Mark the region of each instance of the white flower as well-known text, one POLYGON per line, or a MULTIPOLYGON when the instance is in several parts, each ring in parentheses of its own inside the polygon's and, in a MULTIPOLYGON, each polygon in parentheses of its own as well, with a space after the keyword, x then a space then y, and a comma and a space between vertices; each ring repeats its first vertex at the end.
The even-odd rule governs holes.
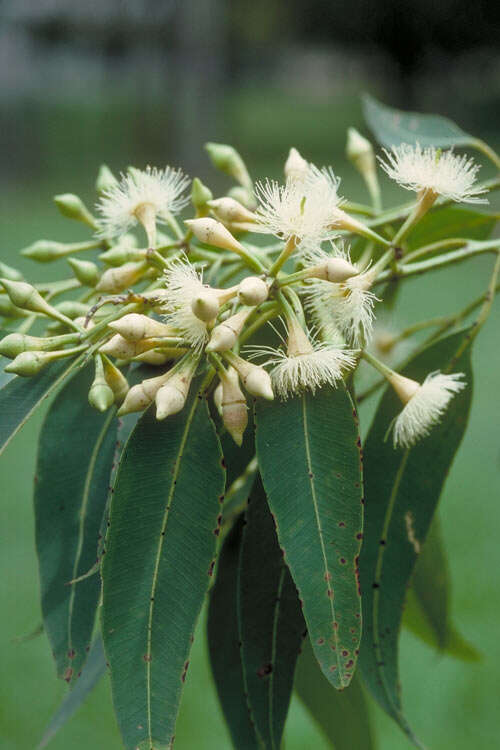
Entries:
POLYGON ((178 213, 187 203, 189 199, 182 195, 189 183, 189 178, 180 171, 167 166, 164 170, 148 167, 143 171, 134 169, 131 173, 121 176, 121 180, 106 190, 96 207, 100 215, 98 235, 106 237, 115 237, 124 234, 139 222, 144 223, 144 214, 149 212, 157 223, 166 223, 170 214, 178 213))
POLYGON ((195 315, 192 308, 192 302, 201 294, 207 291, 207 287, 203 284, 202 279, 193 266, 187 261, 180 260, 173 264, 165 273, 166 303, 166 322, 179 331, 195 350, 200 350, 208 340, 207 324, 195 315))
POLYGON ((260 204, 256 212, 258 223, 255 230, 274 235, 286 241, 294 237, 299 241, 308 244, 319 244, 332 235, 329 226, 331 222, 331 209, 329 201, 329 194, 322 193, 318 186, 309 184, 308 180, 296 180, 290 177, 283 186, 276 182, 267 180, 263 183, 257 183, 255 191, 260 204))
POLYGON ((462 382, 463 373, 444 375, 439 372, 429 374, 422 385, 404 378, 407 396, 401 393, 401 388, 397 389, 397 383, 391 378, 391 382, 402 399, 406 402, 403 409, 394 422, 393 443, 395 447, 409 448, 421 438, 428 435, 432 427, 438 423, 453 396, 465 388, 466 383, 462 382), (414 382, 414 389, 410 386, 414 382))
POLYGON ((467 157, 455 155, 452 150, 442 152, 433 147, 422 148, 418 143, 414 146, 407 144, 402 144, 389 151, 384 149, 387 161, 380 160, 381 165, 390 178, 406 189, 418 192, 426 190, 450 200, 458 202, 477 203, 486 203, 486 199, 477 197, 486 191, 485 188, 474 187, 477 173, 480 167, 467 157))
POLYGON ((272 366, 271 377, 274 388, 285 401, 289 396, 307 390, 315 392, 317 388, 327 383, 334 386, 342 379, 345 371, 354 366, 356 361, 354 353, 331 344, 320 343, 309 337, 296 320, 287 320, 288 338, 286 351, 280 348, 266 347, 253 347, 252 356, 268 355, 268 359, 263 364, 272 366))
POLYGON ((341 283, 333 283, 326 281, 316 281, 308 287, 306 306, 316 318, 320 318, 320 324, 328 336, 328 317, 332 318, 332 334, 337 329, 350 344, 356 347, 365 345, 372 335, 373 323, 375 319, 374 304, 379 299, 369 290, 374 280, 373 274, 369 271, 350 277, 341 283))

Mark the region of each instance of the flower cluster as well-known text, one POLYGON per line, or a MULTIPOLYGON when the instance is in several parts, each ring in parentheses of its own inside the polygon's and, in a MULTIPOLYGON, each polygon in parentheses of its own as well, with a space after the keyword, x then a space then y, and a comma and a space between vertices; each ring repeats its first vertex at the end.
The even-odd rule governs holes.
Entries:
POLYGON ((210 143, 211 160, 240 183, 218 199, 196 178, 188 195, 189 179, 177 168, 130 170, 118 180, 103 166, 96 184, 99 192, 95 218, 76 195, 66 194, 55 199, 63 214, 91 226, 95 237, 86 243, 37 242, 22 253, 40 263, 67 257, 74 276, 63 283, 29 285, 16 270, 1 264, 0 313, 9 320, 21 319, 21 327, 1 340, 0 353, 14 360, 4 369, 22 376, 33 376, 54 360, 80 355, 94 360, 95 377, 89 393, 90 404, 101 411, 117 404, 119 414, 143 410, 155 401, 158 420, 183 409, 194 377, 199 373, 206 388, 213 387, 215 404, 228 431, 240 445, 247 425, 247 394, 256 398, 285 399, 327 386, 336 387, 364 361, 376 367, 396 390, 404 405, 393 426, 394 445, 409 448, 439 421, 453 396, 465 387, 460 374, 430 374, 421 386, 393 371, 368 351, 385 280, 400 273, 396 249, 403 254, 405 237, 437 198, 478 203, 485 189, 475 184, 477 167, 470 159, 434 149, 403 145, 386 152, 382 167, 398 184, 416 193, 415 208, 407 210, 397 231, 379 218, 379 192, 375 157, 370 143, 351 129, 348 141, 348 155, 363 175, 374 199, 373 209, 356 206, 340 196, 340 180, 331 167, 317 168, 292 148, 284 166, 285 181, 264 180, 254 186, 241 157, 231 147, 210 143), (159 372, 129 388, 123 365, 152 364, 159 372), (49 321, 44 337, 28 335, 30 325, 40 317, 49 321), (54 302, 57 296, 82 287, 80 297, 54 302), (75 257, 79 252, 100 250, 98 261, 75 257), (195 214, 182 222, 178 214, 191 202, 195 214), (251 234, 272 236, 272 244, 253 243, 251 234), (258 339, 265 326, 275 343, 263 345, 258 339), (359 239, 354 260, 347 241, 353 235, 359 239), (272 321, 281 319, 286 334, 280 335, 272 321), (258 355, 265 357, 261 366, 250 360, 258 355))

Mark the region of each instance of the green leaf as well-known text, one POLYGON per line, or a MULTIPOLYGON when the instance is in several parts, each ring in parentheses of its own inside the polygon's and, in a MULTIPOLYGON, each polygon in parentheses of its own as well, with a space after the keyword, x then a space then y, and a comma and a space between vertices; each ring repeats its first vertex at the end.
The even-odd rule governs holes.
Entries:
POLYGON ((366 494, 365 535, 360 564, 364 623, 360 663, 367 686, 387 713, 393 717, 416 745, 420 746, 403 715, 398 684, 398 641, 406 590, 433 516, 448 472, 465 430, 472 394, 472 378, 469 341, 470 328, 436 341, 415 357, 404 370, 405 375, 421 382, 430 372, 440 369, 444 372, 464 372, 468 387, 454 397, 440 424, 433 428, 432 433, 410 450, 394 450, 391 442, 384 440, 389 426, 402 407, 395 393, 388 388, 379 405, 365 445, 365 490, 366 494))
POLYGON ((4 384, 0 391, 0 413, 3 417, 0 421, 0 455, 17 432, 46 398, 60 385, 69 374, 82 361, 82 357, 71 361, 65 360, 53 363, 39 375, 31 378, 16 376, 4 384))
POLYGON ((362 535, 362 485, 359 436, 355 409, 348 393, 343 385, 338 388, 324 387, 313 395, 307 392, 284 403, 256 401, 256 441, 259 464, 271 511, 275 520, 278 538, 303 604, 303 611, 315 653, 325 675, 336 688, 343 688, 349 683, 355 668, 361 631, 360 598, 358 587, 358 558, 362 535))
POLYGON ((447 206, 427 213, 419 222, 411 234, 407 242, 409 248, 413 249, 445 239, 452 237, 481 240, 485 240, 490 236, 497 221, 497 216, 465 208, 454 206, 447 206))
POLYGON ((116 480, 111 508, 110 522, 102 568, 103 588, 102 629, 105 648, 110 667, 114 705, 126 750, 162 750, 172 745, 176 719, 194 631, 214 564, 216 540, 225 475, 221 464, 222 452, 204 398, 196 392, 200 382, 193 384, 187 404, 180 413, 161 422, 156 420, 154 406, 140 418, 126 445, 116 480))
POLYGON ((293 684, 295 664, 306 629, 296 589, 279 547, 274 523, 270 513, 260 477, 258 476, 249 499, 240 560, 238 605, 240 625, 241 655, 249 701, 257 730, 266 748, 273 749, 280 747, 293 684))
POLYGON ((113 410, 103 415, 91 408, 87 398, 92 379, 91 367, 87 367, 79 372, 65 384, 52 403, 41 429, 37 462, 34 498, 36 546, 38 555, 43 619, 56 663, 58 675, 70 683, 78 677, 86 658, 92 635, 100 590, 100 580, 96 575, 69 586, 69 582, 85 574, 95 562, 99 530, 108 492, 116 438, 116 421, 113 410))
POLYGON ((465 661, 478 661, 480 657, 477 651, 462 638, 450 621, 449 602, 451 585, 448 563, 443 544, 439 519, 435 517, 428 533, 422 552, 417 560, 406 602, 403 619, 403 624, 429 645, 465 661))
POLYGON ((101 635, 99 635, 92 644, 89 654, 80 678, 73 688, 65 696, 46 729, 37 750, 43 750, 52 740, 57 733, 81 706, 104 674, 106 670, 106 664, 101 635))
POLYGON ((306 639, 296 667, 294 688, 298 695, 336 750, 374 750, 374 743, 370 721, 369 708, 366 701, 359 677, 355 675, 348 688, 342 691, 336 691, 326 680, 319 667, 309 640, 306 639))
POLYGON ((451 147, 456 146, 475 145, 477 139, 464 131, 448 118, 438 115, 422 114, 395 109, 382 104, 366 93, 363 97, 363 112, 365 119, 378 141, 386 147, 397 146, 403 143, 414 144, 418 141, 421 146, 451 147))
POLYGON ((224 542, 217 567, 217 578, 210 597, 207 626, 207 636, 212 671, 219 698, 231 735, 234 746, 239 750, 252 750, 262 748, 262 743, 256 732, 255 725, 250 713, 246 683, 240 651, 240 630, 237 613, 237 594, 241 545, 244 519, 242 514, 237 520, 224 542))

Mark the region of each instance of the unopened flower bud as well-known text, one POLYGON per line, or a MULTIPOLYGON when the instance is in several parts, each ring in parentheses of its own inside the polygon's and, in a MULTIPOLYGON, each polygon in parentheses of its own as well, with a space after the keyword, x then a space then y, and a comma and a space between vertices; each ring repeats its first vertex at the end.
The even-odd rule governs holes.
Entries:
POLYGON ((226 223, 241 222, 253 223, 257 220, 255 214, 233 198, 229 197, 225 197, 207 201, 208 205, 218 219, 226 223))
POLYGON ((236 342, 243 328, 246 321, 253 310, 247 307, 240 310, 235 314, 231 316, 215 327, 212 331, 210 340, 206 347, 206 351, 212 351, 221 352, 230 350, 236 342))
POLYGON ((0 316, 7 318, 18 318, 25 317, 28 313, 12 304, 12 302, 4 295, 0 295, 0 316))
POLYGON ((118 333, 127 340, 136 342, 149 337, 165 337, 174 336, 175 333, 171 327, 161 322, 155 320, 145 315, 134 313, 130 313, 115 321, 109 322, 109 327, 118 333))
POLYGON ((71 334, 61 337, 55 337, 45 338, 32 336, 15 332, 7 335, 0 341, 0 354, 11 359, 26 351, 50 351, 62 345, 70 343, 76 343, 78 339, 78 334, 71 334))
POLYGON ((289 154, 284 166, 284 173, 287 179, 299 180, 308 174, 309 166, 306 160, 302 157, 297 149, 292 147, 289 152, 289 154))
POLYGON ((24 277, 20 271, 0 261, 0 277, 12 281, 22 281, 24 277))
POLYGON ((39 240, 20 251, 22 255, 38 262, 50 262, 65 255, 66 244, 54 241, 46 240, 39 240))
POLYGON ((143 275, 147 267, 146 262, 131 262, 123 265, 117 268, 112 268, 105 270, 95 288, 99 292, 105 292, 111 294, 116 294, 135 284, 143 275))
POLYGON ((234 147, 224 144, 210 142, 205 144, 205 148, 214 166, 226 174, 232 177, 244 187, 252 189, 252 181, 243 160, 234 147))
POLYGON ((146 252, 144 249, 139 249, 132 246, 124 245, 120 244, 102 253, 98 256, 100 260, 110 266, 117 267, 132 262, 137 262, 145 259, 146 252))
POLYGON ((170 376, 170 371, 159 376, 147 379, 136 385, 131 387, 127 394, 123 403, 118 412, 118 416, 122 416, 126 414, 143 410, 151 404, 155 397, 157 392, 170 376))
POLYGON ((89 404, 94 408, 101 412, 104 412, 112 406, 115 400, 115 396, 111 388, 103 378, 96 378, 93 382, 88 395, 89 404))
POLYGON ((191 201, 194 207, 199 211, 206 210, 207 203, 213 198, 213 194, 209 188, 203 184, 199 178, 194 178, 192 183, 191 196, 191 201))
POLYGON ((185 223, 193 232, 193 233, 199 241, 223 249, 231 250, 238 253, 245 250, 242 246, 234 237, 224 225, 214 219, 208 217, 184 221, 185 223))
POLYGON ((375 158, 373 148, 370 142, 365 138, 354 128, 350 127, 348 131, 346 147, 346 153, 347 157, 354 165, 363 176, 368 171, 375 171, 375 158))
POLYGON ((113 391, 115 403, 121 404, 125 398, 129 390, 129 385, 126 378, 123 374, 106 356, 102 356, 104 376, 107 384, 111 389, 113 391))
POLYGON ((128 341, 119 334, 115 334, 111 339, 101 346, 99 351, 105 354, 113 356, 117 358, 126 360, 134 357, 157 346, 157 342, 144 339, 140 341, 128 341))
POLYGON ((268 298, 269 290, 268 286, 264 280, 254 276, 249 276, 241 281, 238 288, 238 296, 242 303, 249 306, 255 306, 260 304, 268 298))
POLYGON ((357 274, 358 274, 358 269, 346 259, 339 257, 332 257, 317 265, 313 266, 308 269, 308 273, 310 277, 329 281, 335 283, 340 283, 357 274))
POLYGON ((73 270, 76 278, 83 286, 94 287, 98 283, 100 276, 99 270, 96 264, 90 261, 85 261, 72 258, 68 258, 68 262, 73 270))
MULTIPOLYGON (((160 350, 150 350, 134 357, 135 361, 143 362, 153 366, 160 366, 172 359, 172 350, 168 349, 164 349, 160 350)), ((181 350, 176 350, 176 356, 183 353, 187 350, 183 349, 181 350)))
POLYGON ((99 169, 95 185, 96 190, 99 194, 107 191, 116 185, 118 181, 109 168, 106 164, 102 164, 99 169))
POLYGON ((37 312, 50 315, 54 313, 54 308, 48 304, 38 291, 30 284, 23 282, 10 281, 6 279, 0 279, 0 282, 4 287, 11 301, 16 307, 33 312, 37 312))
POLYGON ((191 302, 191 307, 192 311, 197 318, 205 322, 209 322, 216 318, 219 311, 219 301, 217 293, 214 289, 207 288, 199 291, 193 298, 191 302))
POLYGON ((261 367, 253 364, 236 355, 232 352, 226 352, 224 355, 226 359, 238 372, 246 390, 252 395, 270 400, 274 400, 274 395, 269 374, 261 367))
POLYGON ((54 196, 54 201, 62 214, 68 218, 80 221, 95 229, 97 225, 96 221, 79 197, 71 193, 67 193, 54 196))
POLYGON ((221 375, 222 391, 222 397, 221 404, 223 424, 237 445, 241 446, 243 440, 243 436, 248 423, 247 403, 244 395, 239 386, 239 382, 238 373, 231 367, 226 373, 221 375))
POLYGON ((189 355, 180 363, 177 370, 173 372, 165 384, 156 392, 156 416, 158 420, 164 419, 181 411, 184 406, 189 390, 190 386, 197 364, 197 358, 189 355))
POLYGON ((25 377, 30 377, 39 373, 52 359, 52 353, 39 351, 24 351, 18 355, 4 368, 5 372, 13 373, 25 377))

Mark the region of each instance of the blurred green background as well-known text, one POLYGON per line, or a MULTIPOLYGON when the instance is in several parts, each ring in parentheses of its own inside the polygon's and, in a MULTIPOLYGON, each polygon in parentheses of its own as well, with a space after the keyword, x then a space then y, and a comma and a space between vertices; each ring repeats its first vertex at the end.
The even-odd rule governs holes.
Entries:
MULTIPOLYGON (((346 128, 352 124, 364 132, 359 95, 364 89, 397 106, 448 114, 462 126, 498 148, 500 136, 493 128, 500 98, 499 52, 493 52, 489 5, 481 2, 473 23, 454 0, 437 4, 423 1, 411 16, 411 2, 366 3, 288 2, 164 2, 20 2, 4 2, 0 28, 0 87, 3 169, 0 179, 0 258, 21 268, 32 281, 47 278, 55 270, 17 258, 17 251, 40 237, 68 241, 86 237, 85 230, 61 218, 50 199, 55 192, 78 192, 91 205, 93 180, 102 160, 118 171, 130 164, 181 165, 219 190, 228 184, 211 167, 201 147, 207 139, 230 142, 241 150, 254 177, 278 176, 290 145, 296 146, 309 160, 331 164, 343 178, 343 194, 354 200, 367 201, 362 183, 343 156, 346 128)), ((458 628, 484 655, 480 663, 468 665, 437 654, 405 631, 401 643, 403 692, 408 718, 429 747, 441 750, 489 749, 498 746, 498 668, 500 664, 498 574, 500 567, 497 512, 500 452, 498 436, 500 351, 498 344, 499 304, 475 345, 475 392, 469 428, 442 497, 441 514, 453 581, 452 612, 458 628)), ((37 436, 43 415, 42 408, 14 440, 0 459, 1 512, 0 587, 3 616, 0 622, 0 747, 4 750, 32 750, 66 688, 56 678, 46 637, 18 644, 15 639, 33 630, 41 622, 31 500, 37 436)), ((483 258, 426 278, 406 282, 391 320, 399 328, 422 318, 454 312, 483 291, 492 261, 483 258)), ((231 747, 210 679, 202 621, 196 639, 178 724, 176 746, 180 749, 220 750, 231 747)), ((107 680, 103 680, 84 707, 52 742, 53 749, 120 748, 107 680)), ((293 700, 284 740, 287 750, 328 747, 298 699, 293 700)), ((380 749, 403 750, 410 745, 375 705, 372 709, 380 749)), ((376 398, 362 409, 363 430, 367 429, 376 398)), ((406 200, 407 195, 389 186, 389 201, 406 200)), ((482 177, 492 176, 492 169, 485 165, 482 177)), ((62 261, 57 273, 68 275, 62 261)))

